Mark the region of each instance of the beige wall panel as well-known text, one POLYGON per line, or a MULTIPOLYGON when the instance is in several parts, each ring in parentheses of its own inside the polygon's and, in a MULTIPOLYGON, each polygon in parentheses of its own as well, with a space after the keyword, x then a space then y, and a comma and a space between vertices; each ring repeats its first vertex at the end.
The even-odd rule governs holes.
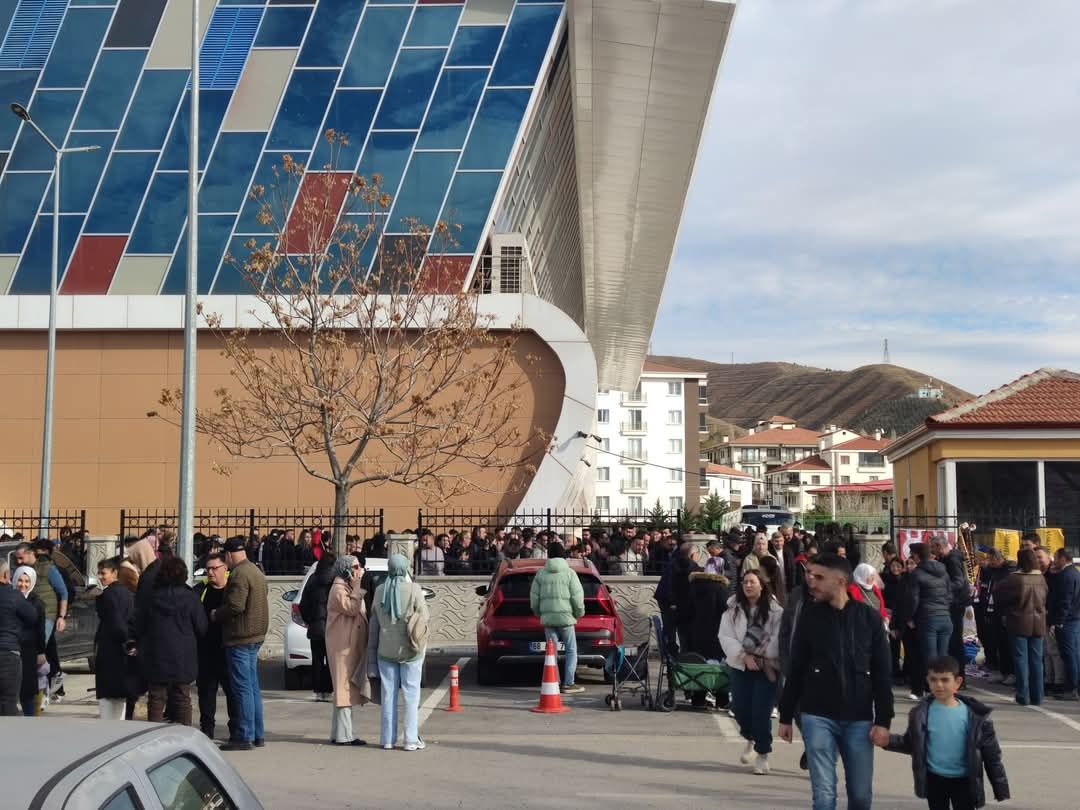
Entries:
MULTIPOLYGON (((37 374, 43 381, 46 365, 46 349, 47 337, 45 332, 18 331, 0 333, 0 345, 3 351, 0 374, 37 374)), ((58 335, 58 348, 60 343, 58 335)))
MULTIPOLYGON (((53 461, 81 464, 96 463, 98 459, 101 424, 100 419, 56 419, 54 423, 53 461)), ((54 496, 53 500, 56 504, 62 502, 54 496)))
POLYGON ((0 294, 5 294, 16 269, 20 258, 18 255, 0 255, 0 294))
POLYGON ((98 503, 102 509, 109 509, 108 518, 118 524, 118 511, 132 504, 167 504, 176 499, 177 495, 175 481, 167 482, 165 478, 165 463, 157 463, 119 463, 103 464, 99 466, 100 473, 98 477, 98 503))
POLYGON ((24 419, 41 420, 44 404, 44 375, 16 374, 0 374, 0 389, 3 393, 3 404, 0 419, 24 419))
POLYGON ((119 331, 103 333, 102 374, 165 374, 168 362, 169 334, 161 332, 136 332, 119 331))
MULTIPOLYGON (((148 56, 146 68, 191 68, 191 29, 193 0, 169 0, 163 13, 157 34, 148 56)), ((202 34, 205 34, 218 0, 200 0, 200 22, 202 34)))
POLYGON ((158 401, 162 390, 166 384, 165 374, 144 374, 134 375, 109 374, 102 376, 101 399, 101 417, 106 420, 127 419, 142 419, 148 421, 145 413, 159 408, 158 401))
POLYGON ((297 49, 260 49, 251 51, 223 123, 223 131, 269 131, 296 57, 297 49))
POLYGON ((96 458, 104 465, 120 462, 162 463, 164 458, 175 451, 169 441, 171 430, 168 424, 144 417, 136 419, 101 419, 100 424, 100 443, 96 458))
MULTIPOLYGON (((51 501, 55 508, 63 508, 69 505, 76 505, 71 508, 95 507, 99 506, 98 496, 99 466, 94 462, 84 463, 59 462, 54 455, 51 501)), ((34 498, 35 506, 38 500, 34 498)))
POLYGON ((513 0, 467 0, 461 19, 461 25, 499 25, 504 24, 508 21, 513 5, 513 0))
POLYGON ((172 261, 172 256, 133 256, 125 255, 120 260, 109 290, 110 294, 126 294, 130 295, 147 294, 157 294, 172 261))
POLYGON ((98 374, 63 374, 57 373, 54 403, 56 419, 96 419, 103 415, 101 411, 101 393, 102 377, 98 374))
POLYGON ((42 432, 42 418, 40 411, 34 419, 18 419, 0 418, 0 436, 3 440, 2 449, 0 453, 0 466, 9 462, 15 464, 31 461, 40 461, 43 437, 42 432))
MULTIPOLYGON (((39 477, 37 473, 38 466, 24 463, 11 463, 1 462, 0 467, 0 507, 9 506, 20 508, 29 508, 31 504, 36 504, 38 500, 39 477)), ((6 425, 0 422, 0 430, 6 434, 6 425)))

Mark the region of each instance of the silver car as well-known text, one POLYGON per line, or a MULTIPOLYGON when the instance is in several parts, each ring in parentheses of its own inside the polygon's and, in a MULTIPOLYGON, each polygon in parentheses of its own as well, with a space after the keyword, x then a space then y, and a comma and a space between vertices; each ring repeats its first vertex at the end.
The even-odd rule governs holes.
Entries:
POLYGON ((261 810, 262 805, 245 782, 202 733, 185 726, 75 718, 0 718, 0 759, 4 764, 4 807, 46 810, 179 810, 193 807, 208 810, 261 810))

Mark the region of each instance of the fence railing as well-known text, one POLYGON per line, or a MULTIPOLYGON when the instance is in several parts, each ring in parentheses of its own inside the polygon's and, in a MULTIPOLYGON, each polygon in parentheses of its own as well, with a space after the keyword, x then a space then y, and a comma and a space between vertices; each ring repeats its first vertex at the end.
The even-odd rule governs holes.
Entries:
MULTIPOLYGON (((334 527, 334 515, 323 510, 292 510, 224 509, 198 510, 194 516, 194 531, 205 536, 218 535, 224 538, 242 534, 247 538, 266 535, 274 530, 299 532, 305 529, 311 530, 332 531, 334 527)), ((140 534, 147 529, 163 527, 175 533, 179 520, 176 510, 136 509, 121 509, 119 520, 120 537, 140 534)), ((368 535, 384 531, 384 509, 369 512, 349 512, 343 517, 342 530, 345 534, 368 535)))
POLYGON ((0 535, 7 534, 13 537, 19 533, 27 540, 36 539, 46 533, 50 536, 57 538, 64 527, 83 533, 86 529, 86 510, 59 510, 50 512, 44 521, 40 512, 36 511, 11 509, 5 510, 0 509, 0 535), (48 532, 42 532, 44 527, 48 532))

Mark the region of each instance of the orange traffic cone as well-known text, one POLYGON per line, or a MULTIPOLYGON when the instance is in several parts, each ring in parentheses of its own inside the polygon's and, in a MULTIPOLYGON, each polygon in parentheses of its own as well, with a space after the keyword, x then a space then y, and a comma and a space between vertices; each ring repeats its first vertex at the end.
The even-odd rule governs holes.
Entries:
POLYGON ((462 708, 460 703, 459 686, 459 668, 455 665, 451 665, 450 670, 450 704, 446 711, 451 712, 462 712, 462 708))
POLYGON ((571 710, 567 707, 562 706, 557 662, 554 642, 549 639, 547 644, 539 704, 530 711, 537 713, 565 713, 571 710))

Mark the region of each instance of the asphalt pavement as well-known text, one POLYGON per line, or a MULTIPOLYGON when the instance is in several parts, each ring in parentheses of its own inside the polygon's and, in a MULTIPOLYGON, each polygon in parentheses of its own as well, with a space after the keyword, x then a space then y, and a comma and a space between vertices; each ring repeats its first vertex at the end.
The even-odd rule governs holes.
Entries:
MULTIPOLYGON (((422 735, 429 747, 421 752, 383 751, 378 746, 378 706, 354 709, 355 732, 371 744, 363 749, 329 746, 330 704, 314 702, 309 692, 284 691, 279 663, 265 665, 263 677, 268 746, 258 751, 226 754, 268 808, 485 808, 489 807, 732 808, 809 808, 809 779, 797 766, 802 744, 775 743, 770 776, 756 776, 737 761, 743 747, 734 723, 724 711, 695 710, 682 704, 674 713, 650 711, 633 695, 625 695, 622 712, 610 712, 603 697, 611 692, 597 671, 582 670, 577 680, 588 688, 584 694, 562 698, 570 713, 546 716, 528 711, 538 700, 540 667, 524 667, 513 672, 504 684, 487 688, 476 685, 474 661, 465 656, 441 654, 429 657, 421 705, 422 735), (462 664, 462 713, 447 713, 447 671, 451 663, 462 664)), ((973 680, 971 694, 992 705, 1014 799, 1003 806, 1028 810, 1074 810, 1080 806, 1072 771, 1080 752, 1080 704, 1048 700, 1043 707, 1019 707, 1002 687, 973 680)), ((925 808, 925 802, 913 798, 909 759, 879 750, 875 760, 875 809, 925 808)), ((49 714, 93 714, 92 675, 69 674, 66 702, 49 708, 49 714)), ((911 702, 898 690, 896 728, 903 728, 911 702)), ((219 704, 220 729, 225 716, 224 700, 219 704)))

